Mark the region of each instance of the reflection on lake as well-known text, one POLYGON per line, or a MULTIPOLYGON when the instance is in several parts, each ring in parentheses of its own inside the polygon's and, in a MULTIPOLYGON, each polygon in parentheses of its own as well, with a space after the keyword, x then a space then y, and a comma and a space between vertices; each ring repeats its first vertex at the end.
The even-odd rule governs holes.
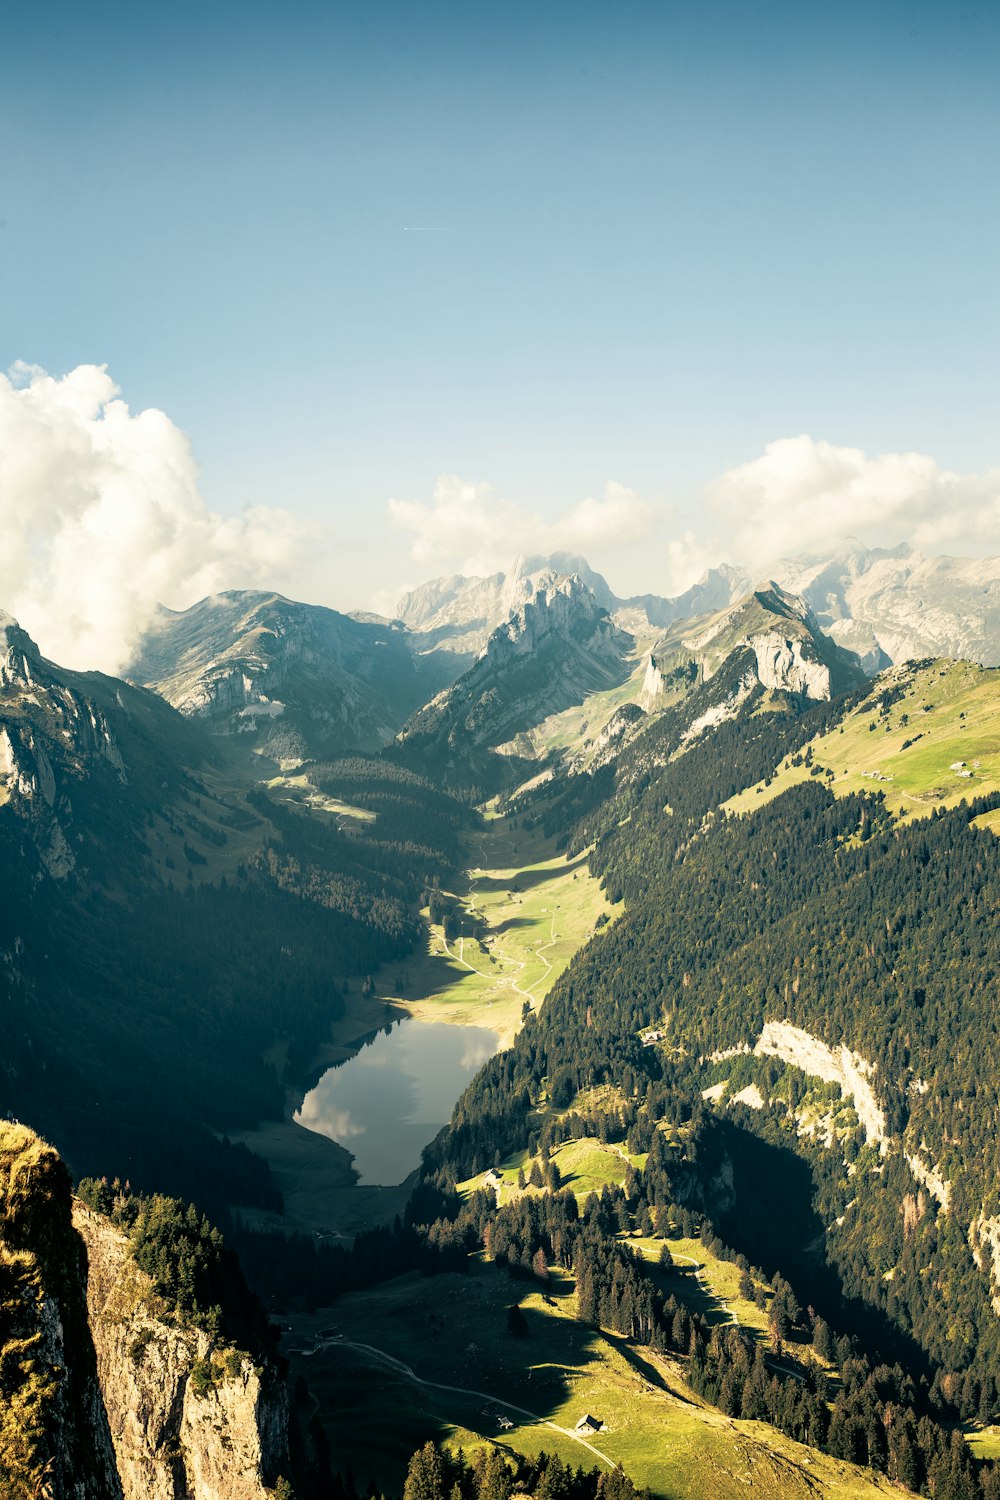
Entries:
POLYGON ((499 1036, 487 1029, 416 1022, 407 1019, 378 1034, 351 1059, 328 1070, 304 1099, 294 1118, 297 1123, 350 1149, 362 1184, 398 1185, 420 1162, 421 1151, 450 1118, 453 1106, 472 1077, 499 1048, 499 1036))

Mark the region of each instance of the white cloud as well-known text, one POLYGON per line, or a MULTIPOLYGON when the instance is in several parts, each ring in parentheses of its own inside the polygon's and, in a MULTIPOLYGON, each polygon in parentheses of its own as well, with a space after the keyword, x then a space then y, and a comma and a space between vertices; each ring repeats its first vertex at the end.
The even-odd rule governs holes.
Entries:
POLYGON ((126 667, 158 601, 179 608, 222 588, 274 583, 296 558, 304 530, 286 513, 257 507, 230 519, 211 513, 199 492, 197 467, 187 437, 158 409, 131 413, 104 366, 82 365, 59 379, 19 362, 0 382, 0 602, 35 636, 45 654, 66 665, 120 673, 126 667))
POLYGON ((518 552, 528 555, 565 551, 585 553, 591 561, 608 549, 637 542, 648 536, 662 518, 656 507, 622 485, 609 481, 601 498, 587 497, 552 522, 516 503, 501 498, 491 486, 463 480, 447 473, 438 479, 431 502, 389 500, 390 517, 396 526, 412 535, 411 553, 416 562, 442 570, 456 568, 465 574, 482 575, 507 568, 518 552))
POLYGON ((771 442, 760 457, 723 473, 709 488, 708 496, 718 524, 717 544, 733 561, 757 567, 789 554, 820 553, 838 548, 850 536, 868 545, 894 545, 902 541, 932 553, 947 550, 977 553, 997 549, 1000 536, 1000 470, 964 475, 943 470, 932 457, 917 453, 889 453, 870 457, 859 449, 841 447, 803 435, 771 442))

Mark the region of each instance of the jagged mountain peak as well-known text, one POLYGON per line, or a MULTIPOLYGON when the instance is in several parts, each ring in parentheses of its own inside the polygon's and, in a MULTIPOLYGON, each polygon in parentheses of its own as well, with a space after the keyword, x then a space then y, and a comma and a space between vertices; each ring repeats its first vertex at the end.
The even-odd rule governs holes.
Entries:
POLYGON ((12 615, 0 608, 0 685, 6 685, 14 681, 28 682, 32 681, 32 664, 37 668, 42 659, 37 644, 12 615))
POLYGON ((129 674, 157 691, 186 716, 207 720, 216 731, 240 736, 246 745, 284 763, 356 749, 371 750, 388 741, 410 713, 457 673, 464 663, 412 651, 404 625, 371 616, 349 616, 327 607, 301 603, 274 592, 232 591, 209 597, 183 611, 161 610, 129 674))
POLYGON ((679 621, 651 651, 643 691, 643 702, 651 706, 673 681, 711 681, 727 663, 737 663, 747 683, 758 683, 768 691, 789 693, 807 699, 824 700, 859 683, 864 677, 857 657, 827 638, 804 600, 769 579, 731 604, 697 620, 679 621))
POLYGON ((397 617, 432 646, 473 656, 482 650, 493 631, 540 591, 547 589, 554 580, 575 575, 588 587, 603 608, 612 611, 619 603, 604 578, 593 570, 583 557, 565 551, 547 555, 517 556, 509 569, 482 578, 459 575, 436 579, 402 595, 397 604, 397 617))
POLYGON ((564 575, 549 569, 531 576, 531 593, 492 631, 472 666, 439 696, 411 718, 398 738, 404 752, 464 776, 481 776, 484 784, 497 769, 488 767, 489 755, 499 747, 511 747, 526 733, 552 715, 579 704, 593 694, 621 685, 635 667, 633 637, 617 625, 589 587, 577 574, 564 575))

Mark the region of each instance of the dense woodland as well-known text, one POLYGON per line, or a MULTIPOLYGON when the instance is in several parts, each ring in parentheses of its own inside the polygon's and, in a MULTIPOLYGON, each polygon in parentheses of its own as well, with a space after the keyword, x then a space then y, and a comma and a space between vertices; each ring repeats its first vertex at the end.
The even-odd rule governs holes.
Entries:
MULTIPOLYGON (((416 913, 423 891, 454 868, 458 831, 473 815, 465 806, 400 770, 374 761, 355 760, 323 768, 333 785, 368 786, 376 821, 348 828, 298 812, 257 791, 248 794, 249 812, 260 824, 261 846, 228 879, 170 887, 143 874, 142 819, 87 847, 87 875, 57 883, 45 874, 13 810, 0 807, 0 879, 9 895, 0 911, 0 982, 9 1031, 0 1070, 0 1112, 27 1119, 58 1146, 79 1175, 107 1174, 191 1199, 223 1221, 230 1203, 278 1209, 281 1200, 265 1163, 224 1134, 282 1114, 286 1076, 267 1056, 281 1042, 292 1074, 304 1068, 342 1010, 344 987, 410 950, 421 932, 416 913), (113 862, 117 846, 140 849, 133 867, 113 862)), ((181 802, 197 817, 200 789, 192 782, 181 802)))
MULTIPOLYGON (((635 743, 619 772, 619 790, 578 824, 577 843, 599 834, 592 859, 612 898, 625 898, 626 914, 579 955, 510 1052, 491 1061, 459 1104, 447 1142, 437 1149, 461 1176, 530 1139, 534 1108, 543 1100, 563 1110, 591 1083, 612 1082, 639 1099, 661 1077, 691 1101, 707 1081, 698 1056, 753 1042, 767 1019, 788 1019, 836 1046, 844 1042, 878 1064, 875 1086, 891 1133, 954 1181, 952 1211, 946 1214, 911 1178, 897 1147, 882 1161, 857 1130, 841 1156, 811 1147, 786 1128, 787 1099, 762 1112, 740 1111, 740 1125, 762 1135, 785 1160, 796 1151, 807 1160, 810 1207, 827 1225, 847 1214, 826 1236, 828 1257, 845 1299, 876 1305, 954 1386, 996 1389, 1000 1349, 988 1278, 976 1267, 967 1242, 968 1226, 980 1211, 996 1212, 999 1167, 996 1088, 1000 1051, 993 1019, 1000 949, 991 915, 1000 899, 1000 843, 971 821, 991 800, 897 828, 876 796, 835 799, 817 778, 795 788, 746 819, 723 819, 714 809, 735 790, 760 778, 834 711, 827 706, 801 718, 773 713, 719 729, 695 749, 664 765, 671 726, 662 722, 635 743), (639 1034, 652 1025, 666 1031, 666 1044, 644 1049, 639 1034), (904 1221, 901 1202, 909 1194, 918 1206, 904 1221)), ((885 706, 873 695, 873 716, 885 706)))

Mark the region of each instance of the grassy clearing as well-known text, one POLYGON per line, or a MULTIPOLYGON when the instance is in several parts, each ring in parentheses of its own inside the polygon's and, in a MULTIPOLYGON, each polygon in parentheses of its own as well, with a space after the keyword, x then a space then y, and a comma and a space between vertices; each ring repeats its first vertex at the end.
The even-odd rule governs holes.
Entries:
POLYGON ((348 818, 360 823, 374 823, 377 815, 370 810, 359 807, 329 796, 315 787, 304 772, 276 776, 265 783, 268 791, 276 800, 299 810, 305 809, 342 820, 348 818))
POLYGON ((891 1493, 866 1473, 797 1445, 763 1424, 732 1421, 704 1404, 686 1387, 679 1364, 629 1347, 622 1339, 576 1323, 571 1277, 557 1272, 549 1288, 514 1280, 494 1265, 473 1259, 469 1276, 445 1275, 428 1280, 412 1275, 343 1299, 321 1319, 294 1318, 286 1342, 290 1350, 316 1350, 289 1354, 294 1371, 305 1374, 320 1402, 320 1415, 338 1462, 351 1464, 357 1478, 399 1492, 408 1455, 429 1436, 471 1449, 491 1440, 517 1453, 557 1452, 570 1463, 603 1467, 602 1459, 574 1440, 571 1430, 586 1411, 606 1424, 588 1443, 656 1495, 685 1500, 744 1496, 748 1488, 770 1500, 820 1494, 843 1500, 891 1493), (507 1332, 506 1309, 518 1300, 530 1330, 524 1339, 507 1332), (383 1356, 405 1365, 429 1385, 418 1385, 383 1356), (515 1425, 505 1432, 495 1418, 502 1411, 515 1425), (319 1324, 337 1336, 316 1339, 319 1324))
MULTIPOLYGON (((820 781, 838 795, 862 791, 883 793, 889 809, 903 821, 924 816, 938 806, 953 806, 1000 789, 1000 669, 986 669, 970 663, 941 660, 922 667, 907 665, 880 675, 868 699, 846 715, 839 726, 810 742, 820 781), (882 714, 877 701, 884 691, 898 689, 901 697, 882 714)), ((737 795, 723 806, 734 815, 750 813, 811 774, 812 768, 784 761, 768 786, 761 783, 737 795)), ((1000 826, 994 814, 983 820, 996 832, 1000 826)))
POLYGON ((518 829, 516 818, 491 818, 468 843, 469 874, 453 893, 465 916, 462 933, 449 943, 440 926, 431 926, 424 952, 381 973, 376 982, 378 992, 419 1019, 490 1027, 508 1044, 520 1026, 525 1004, 536 1009, 578 949, 591 937, 601 916, 610 917, 614 911, 588 870, 584 855, 569 861, 539 830, 518 829), (476 927, 484 932, 481 940, 471 935, 476 927))
POLYGON ((980 1460, 1000 1460, 1000 1427, 996 1426, 969 1428, 964 1431, 964 1435, 974 1455, 980 1460))
MULTIPOLYGON (((629 1165, 642 1167, 645 1157, 628 1155, 622 1147, 602 1142, 594 1137, 582 1137, 564 1143, 550 1153, 550 1159, 558 1168, 562 1188, 571 1189, 581 1203, 592 1192, 600 1192, 604 1186, 618 1186, 624 1182, 629 1165)), ((525 1149, 510 1155, 499 1167, 500 1181, 495 1183, 499 1203, 509 1202, 523 1192, 540 1192, 544 1189, 527 1185, 522 1189, 518 1185, 519 1172, 529 1179, 533 1164, 541 1165, 540 1158, 534 1157, 525 1149)), ((458 1184, 459 1191, 465 1195, 483 1188, 485 1178, 481 1175, 458 1184)))

